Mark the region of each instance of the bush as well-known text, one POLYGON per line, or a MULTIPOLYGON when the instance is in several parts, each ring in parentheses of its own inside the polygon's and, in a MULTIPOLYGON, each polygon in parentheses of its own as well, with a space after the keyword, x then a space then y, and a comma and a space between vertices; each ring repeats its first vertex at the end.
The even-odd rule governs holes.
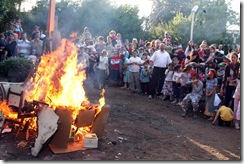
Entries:
POLYGON ((9 58, 1 62, 0 63, 0 76, 7 78, 7 81, 12 82, 24 82, 28 75, 30 71, 33 66, 33 64, 31 61, 24 58, 9 58))

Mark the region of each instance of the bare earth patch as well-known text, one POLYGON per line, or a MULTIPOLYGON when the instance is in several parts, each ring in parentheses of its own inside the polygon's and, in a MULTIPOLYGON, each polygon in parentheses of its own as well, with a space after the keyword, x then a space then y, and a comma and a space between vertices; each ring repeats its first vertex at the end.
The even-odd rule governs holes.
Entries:
MULTIPOLYGON (((17 147, 18 143, 24 139, 24 136, 20 136, 16 141, 14 137, 14 133, 9 133, 1 134, 0 139, 0 159, 5 161, 14 160, 123 160, 195 160, 235 160, 240 161, 241 153, 241 133, 233 127, 228 128, 226 127, 213 126, 209 121, 201 117, 197 119, 190 117, 183 118, 180 116, 181 112, 180 106, 172 106, 169 100, 162 101, 156 98, 149 100, 147 96, 143 96, 135 94, 130 94, 129 90, 123 90, 119 88, 110 87, 106 89, 105 98, 106 103, 112 107, 108 118, 103 137, 99 142, 97 149, 86 150, 63 154, 54 154, 50 149, 46 143, 37 157, 33 157, 30 150, 35 141, 33 136, 28 142, 27 146, 23 147, 17 147)), ((92 103, 97 103, 100 97, 100 91, 85 85, 86 95, 92 103)))

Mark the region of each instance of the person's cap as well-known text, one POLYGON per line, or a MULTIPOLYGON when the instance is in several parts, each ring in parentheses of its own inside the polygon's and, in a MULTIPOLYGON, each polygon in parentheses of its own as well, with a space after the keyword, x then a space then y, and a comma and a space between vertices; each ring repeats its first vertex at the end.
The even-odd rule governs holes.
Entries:
POLYGON ((217 65, 220 67, 224 67, 226 65, 224 64, 226 63, 222 62, 217 65))
POLYGON ((182 47, 182 45, 178 45, 177 48, 181 49, 182 47))
POLYGON ((165 33, 165 35, 169 35, 170 34, 167 30, 165 33))
POLYGON ((36 50, 34 49, 32 49, 32 52, 36 52, 36 50))
POLYGON ((24 57, 25 56, 24 53, 20 53, 19 55, 20 57, 24 57))

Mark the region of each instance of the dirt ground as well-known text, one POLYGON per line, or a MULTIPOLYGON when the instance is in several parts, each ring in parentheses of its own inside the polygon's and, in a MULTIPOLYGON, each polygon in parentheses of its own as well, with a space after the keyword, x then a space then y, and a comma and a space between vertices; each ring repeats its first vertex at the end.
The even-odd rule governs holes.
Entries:
MULTIPOLYGON (((200 161, 217 160, 223 160, 240 161, 241 157, 241 130, 237 130, 233 127, 220 127, 217 125, 213 126, 208 120, 202 117, 196 119, 192 117, 181 118, 181 110, 179 106, 173 106, 169 100, 162 101, 156 98, 150 99, 146 96, 136 94, 132 94, 127 90, 123 90, 118 87, 107 87, 105 97, 106 104, 111 105, 111 110, 109 114, 103 137, 99 140, 97 149, 85 150, 62 154, 54 154, 46 143, 36 158, 31 155, 31 147, 35 142, 34 137, 30 139, 26 147, 17 147, 18 143, 24 138, 21 135, 16 141, 13 132, 9 133, 0 134, 0 159, 5 161, 16 160, 119 160, 123 161, 152 160, 161 160, 165 161, 172 160, 180 161, 185 160, 196 160, 200 161)), ((97 103, 100 96, 100 91, 89 86, 85 88, 87 96, 92 103, 97 103)))

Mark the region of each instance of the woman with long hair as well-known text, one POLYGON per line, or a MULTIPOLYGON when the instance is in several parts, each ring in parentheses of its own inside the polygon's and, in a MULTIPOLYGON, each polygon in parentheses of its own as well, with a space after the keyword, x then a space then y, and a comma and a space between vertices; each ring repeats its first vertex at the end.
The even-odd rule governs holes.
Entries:
POLYGON ((222 85, 220 90, 220 94, 224 96, 224 105, 227 106, 231 107, 232 111, 234 108, 234 104, 233 95, 235 91, 237 85, 238 73, 240 67, 240 63, 236 60, 238 60, 238 56, 236 52, 232 52, 230 56, 231 57, 231 61, 227 66, 226 64, 225 70, 224 81, 223 79, 222 85), (232 102, 230 106, 230 104, 231 100, 232 102))

